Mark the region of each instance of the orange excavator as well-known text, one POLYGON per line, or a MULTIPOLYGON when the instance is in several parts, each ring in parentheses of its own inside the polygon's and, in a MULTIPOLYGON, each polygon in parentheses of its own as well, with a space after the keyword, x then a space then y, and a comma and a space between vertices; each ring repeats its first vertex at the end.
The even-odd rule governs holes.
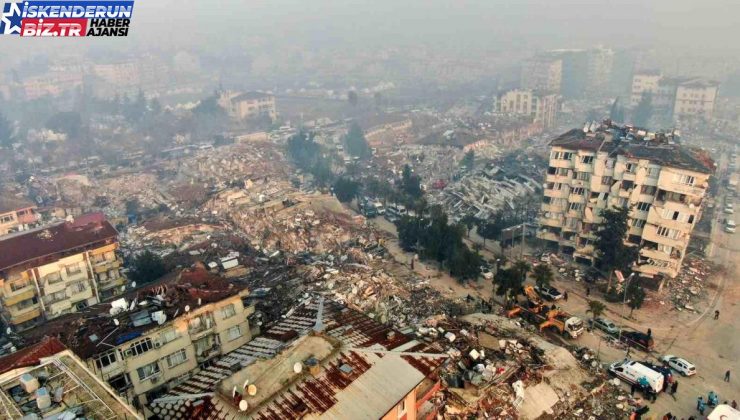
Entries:
POLYGON ((511 318, 515 317, 519 315, 524 311, 525 311, 531 314, 538 314, 543 312, 547 310, 547 306, 532 286, 526 286, 524 289, 525 296, 527 297, 528 303, 527 308, 524 307, 518 304, 513 308, 507 311, 507 317, 511 318))
POLYGON ((584 331, 583 322, 580 318, 573 316, 568 313, 558 309, 554 309, 547 312, 546 320, 539 325, 539 330, 543 331, 548 328, 554 328, 563 335, 567 334, 572 338, 577 338, 584 331))

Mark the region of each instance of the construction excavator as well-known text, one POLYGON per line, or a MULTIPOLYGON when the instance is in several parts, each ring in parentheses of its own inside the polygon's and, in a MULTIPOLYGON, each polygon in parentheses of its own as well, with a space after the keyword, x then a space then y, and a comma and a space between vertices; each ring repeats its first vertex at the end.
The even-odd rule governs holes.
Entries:
POLYGON ((539 295, 532 286, 525 286, 524 293, 527 298, 527 308, 517 304, 507 312, 507 318, 513 318, 521 314, 526 313, 530 315, 542 313, 547 310, 547 306, 539 295))
POLYGON ((584 330, 583 322, 580 318, 573 316, 568 313, 558 309, 554 309, 547 311, 546 320, 539 325, 539 329, 541 332, 548 328, 554 328, 563 335, 567 335, 573 338, 577 338, 584 330))

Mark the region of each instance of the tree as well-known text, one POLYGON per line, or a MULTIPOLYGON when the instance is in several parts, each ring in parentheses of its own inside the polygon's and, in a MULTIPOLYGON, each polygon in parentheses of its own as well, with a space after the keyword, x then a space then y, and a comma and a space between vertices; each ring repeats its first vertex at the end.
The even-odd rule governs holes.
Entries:
POLYGON ((352 90, 347 93, 347 97, 348 101, 353 107, 357 105, 358 103, 358 94, 353 90, 352 90))
POLYGON ((532 274, 538 287, 549 286, 554 276, 552 271, 549 265, 543 263, 533 267, 532 274))
POLYGON ((620 270, 627 271, 637 259, 639 253, 638 248, 625 244, 625 240, 629 226, 628 227, 629 213, 627 208, 614 208, 602 210, 601 215, 603 221, 596 233, 596 239, 594 244, 600 266, 609 272, 607 291, 610 288, 614 270, 620 270))
POLYGON ((467 171, 471 171, 474 167, 475 158, 475 154, 474 150, 468 150, 470 151, 466 152, 462 160, 461 161, 461 165, 465 166, 467 171))
POLYGON ((334 192, 337 198, 341 202, 346 203, 351 201, 357 194, 359 187, 358 183, 349 179, 343 177, 339 177, 334 184, 334 192))
POLYGON ((635 126, 639 127, 646 128, 651 118, 653 113, 652 100, 652 92, 643 92, 641 99, 634 111, 633 121, 635 126))
POLYGON ((589 300, 588 303, 588 309, 585 311, 591 313, 593 318, 597 318, 602 315, 605 311, 607 306, 603 303, 599 301, 595 300, 589 300))
POLYGON ((162 259, 159 255, 155 254, 148 250, 147 250, 142 253, 135 257, 134 257, 129 275, 130 279, 140 284, 146 284, 158 279, 167 273, 167 270, 162 259))
POLYGON ((522 286, 523 279, 516 271, 511 268, 505 268, 497 271, 493 281, 496 288, 496 295, 500 296, 504 296, 507 308, 509 306, 510 300, 518 294, 522 286))
POLYGON ((420 179, 417 175, 412 173, 411 167, 407 164, 403 167, 402 174, 402 188, 404 192, 408 195, 413 198, 417 198, 421 196, 422 192, 420 184, 420 179))
POLYGON ((7 148, 11 148, 13 141, 13 130, 11 122, 0 112, 0 147, 7 148))
POLYGON ((627 303, 631 310, 629 316, 631 318, 634 310, 640 308, 644 302, 646 294, 643 288, 637 283, 631 283, 626 292, 627 296, 627 303))
POLYGON ((531 265, 524 260, 517 260, 512 266, 511 268, 521 279, 522 284, 526 280, 526 276, 531 269, 531 265))
POLYGON ((370 157, 372 153, 362 130, 360 126, 354 121, 350 126, 348 133, 345 138, 345 142, 348 153, 355 157, 366 158, 370 157))
POLYGON ((470 232, 473 228, 474 227, 476 222, 476 218, 471 214, 466 214, 462 217, 461 222, 466 229, 466 237, 470 237, 470 232))

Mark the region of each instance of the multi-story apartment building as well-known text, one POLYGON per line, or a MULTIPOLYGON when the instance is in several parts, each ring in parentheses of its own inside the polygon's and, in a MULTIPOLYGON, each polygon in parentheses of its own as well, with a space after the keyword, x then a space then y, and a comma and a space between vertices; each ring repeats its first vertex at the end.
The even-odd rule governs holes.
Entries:
POLYGON ((120 274, 121 258, 115 253, 118 247, 117 232, 101 214, 84 215, 73 221, 7 235, 0 239, 0 315, 5 323, 19 330, 27 329, 67 313, 79 311, 89 306, 121 293, 126 279, 120 274))
POLYGON ((254 312, 254 306, 244 306, 242 299, 250 294, 245 287, 237 286, 208 272, 203 265, 199 264, 194 267, 142 290, 133 291, 108 304, 96 305, 84 313, 69 314, 49 322, 44 327, 27 331, 23 337, 30 342, 41 340, 44 335, 53 334, 85 361, 89 369, 134 405, 140 408, 189 377, 201 368, 250 341, 252 334, 247 317, 254 312))
POLYGON ((507 90, 493 97, 493 113, 521 115, 532 117, 534 122, 541 124, 543 128, 549 128, 555 124, 559 103, 559 98, 557 94, 520 89, 507 90))
POLYGON ((654 71, 647 71, 634 74, 632 84, 630 102, 634 108, 639 104, 644 94, 649 93, 651 97, 651 104, 654 108, 671 114, 674 119, 687 118, 697 118, 710 119, 713 114, 719 87, 718 83, 697 78, 670 78, 654 71))
POLYGON ((561 252, 572 255, 575 260, 591 264, 595 262, 594 243, 601 219, 600 212, 609 207, 629 207, 630 215, 627 243, 640 247, 640 256, 634 268, 645 277, 666 276, 672 278, 678 274, 694 227, 701 216, 702 204, 708 184, 708 179, 714 170, 714 163, 701 151, 677 144, 677 134, 649 133, 643 130, 604 124, 570 131, 552 141, 538 233, 538 237, 558 247, 561 252))
POLYGON ((541 54, 523 62, 521 72, 520 83, 521 89, 526 89, 537 90, 559 94, 561 88, 563 59, 545 54, 541 54))
POLYGON ((224 108, 231 117, 239 120, 255 118, 261 116, 268 116, 273 120, 277 118, 277 114, 274 95, 257 92, 249 92, 241 93, 228 91, 224 91, 220 95, 218 102, 220 106, 224 108))
POLYGON ((37 206, 33 203, 29 201, 12 198, 8 198, 0 197, 0 236, 13 232, 32 227, 40 221, 40 215, 36 212, 37 206))

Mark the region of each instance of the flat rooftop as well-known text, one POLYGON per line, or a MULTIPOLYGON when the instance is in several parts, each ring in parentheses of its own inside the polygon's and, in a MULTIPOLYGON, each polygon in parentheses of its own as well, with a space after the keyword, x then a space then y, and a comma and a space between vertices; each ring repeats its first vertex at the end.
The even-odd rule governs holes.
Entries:
POLYGON ((603 151, 612 156, 622 155, 638 159, 650 160, 663 166, 689 170, 702 173, 710 174, 714 173, 715 164, 706 151, 699 149, 682 145, 677 142, 678 138, 670 133, 651 133, 643 129, 627 126, 619 126, 609 122, 605 122, 587 129, 573 129, 557 137, 551 141, 551 145, 574 151, 583 150, 595 152, 603 151))
POLYGON ((92 245, 112 243, 116 240, 118 232, 108 221, 101 217, 83 217, 77 220, 8 235, 0 237, 0 271, 4 270, 40 259, 49 259, 46 263, 52 262, 54 256, 62 257, 83 251, 92 245))
POLYGON ((13 367, 0 375, 0 417, 7 419, 19 419, 34 415, 40 418, 65 418, 61 416, 75 414, 75 418, 102 419, 143 419, 136 411, 114 394, 112 390, 91 373, 75 355, 53 339, 48 339, 43 342, 0 359, 0 365, 13 367), (39 405, 36 389, 41 389, 49 395, 49 406, 39 405), (30 388, 24 388, 23 383, 29 380, 32 384, 30 388))

